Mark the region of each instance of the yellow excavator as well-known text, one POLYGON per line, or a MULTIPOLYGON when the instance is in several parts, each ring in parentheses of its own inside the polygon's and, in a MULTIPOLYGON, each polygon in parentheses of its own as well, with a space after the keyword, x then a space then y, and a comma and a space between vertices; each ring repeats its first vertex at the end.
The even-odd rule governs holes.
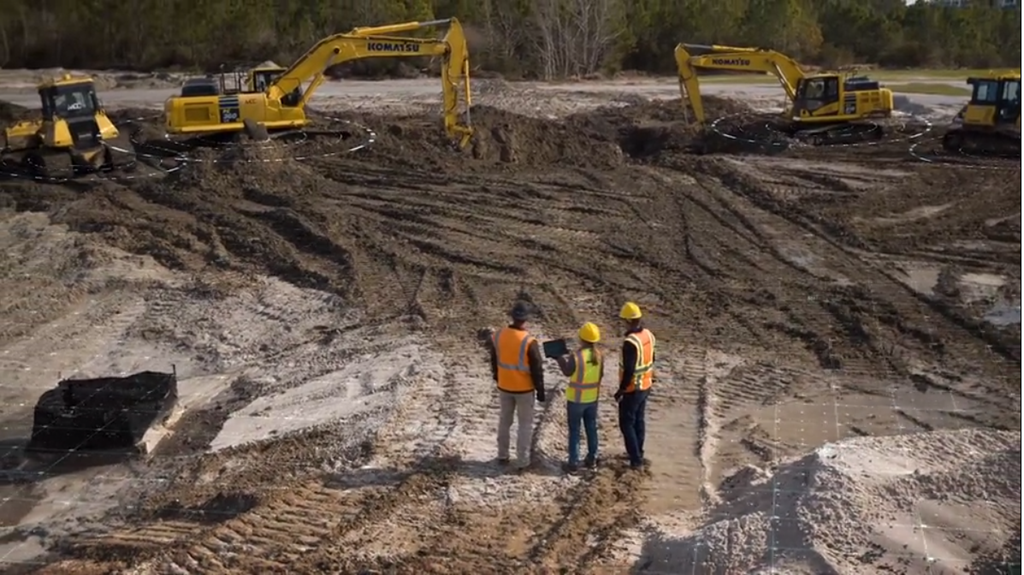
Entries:
POLYGON ((714 45, 679 44, 674 52, 684 104, 688 101, 698 124, 706 123, 697 70, 712 70, 775 75, 792 105, 784 111, 786 133, 790 136, 807 139, 816 146, 844 142, 867 135, 881 137, 882 129, 871 120, 891 117, 894 107, 893 92, 864 76, 841 75, 836 73, 806 74, 795 60, 774 50, 714 45))
POLYGON ((953 120, 943 139, 943 146, 947 151, 1016 156, 1021 157, 1021 74, 1020 69, 1010 71, 992 72, 982 76, 968 78, 966 83, 972 87, 971 98, 953 120))
POLYGON ((441 56, 444 62, 441 68, 445 131, 462 146, 466 146, 473 133, 469 120, 470 93, 468 45, 460 23, 453 19, 358 28, 322 39, 287 69, 264 69, 259 73, 251 72, 245 89, 228 93, 212 79, 202 78, 186 81, 181 94, 165 101, 165 130, 172 134, 248 133, 252 135, 266 131, 298 129, 310 124, 305 108, 318 87, 326 80, 324 74, 330 66, 357 59, 392 57, 420 57, 441 56), (397 36, 425 28, 447 26, 447 32, 442 39, 397 36), (459 96, 460 88, 463 94, 461 105, 459 96), (262 80, 266 87, 259 92, 262 80))
POLYGON ((4 165, 16 167, 34 177, 64 179, 83 173, 132 168, 135 163, 135 155, 129 136, 121 133, 106 114, 96 94, 94 80, 88 77, 76 77, 66 74, 61 77, 45 81, 37 87, 42 106, 40 119, 20 121, 4 129, 0 150, 0 160, 4 165))

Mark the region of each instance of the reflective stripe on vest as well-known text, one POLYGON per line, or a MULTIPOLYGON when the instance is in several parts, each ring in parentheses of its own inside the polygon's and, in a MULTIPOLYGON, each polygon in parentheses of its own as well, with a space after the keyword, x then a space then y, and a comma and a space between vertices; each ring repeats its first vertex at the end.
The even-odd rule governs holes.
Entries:
POLYGON ((497 358, 498 388, 510 392, 526 392, 534 389, 528 361, 528 351, 530 344, 535 340, 526 331, 508 328, 503 328, 495 333, 493 341, 497 358))
MULTIPOLYGON (((650 330, 644 329, 639 332, 627 335, 626 341, 632 343, 637 349, 637 361, 634 367, 634 378, 627 386, 625 392, 631 392, 636 390, 639 383, 639 390, 647 390, 652 386, 653 378, 655 338, 650 330)), ((620 378, 621 380, 622 368, 620 364, 620 378)))
POLYGON ((600 388, 601 364, 602 358, 599 352, 593 349, 582 349, 575 352, 574 356, 575 362, 575 370, 570 379, 566 392, 566 397, 569 402, 578 403, 592 403, 598 400, 600 388), (591 362, 592 354, 596 354, 597 362, 591 362))

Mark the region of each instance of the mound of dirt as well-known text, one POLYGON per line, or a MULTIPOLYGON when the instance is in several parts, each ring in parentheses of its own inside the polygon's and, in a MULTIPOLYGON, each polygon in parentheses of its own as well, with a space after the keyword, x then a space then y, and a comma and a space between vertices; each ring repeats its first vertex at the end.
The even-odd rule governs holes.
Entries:
POLYGON ((782 464, 771 477, 754 476, 746 489, 735 489, 714 513, 711 522, 678 543, 687 565, 700 564, 699 572, 737 573, 764 567, 806 569, 816 573, 878 573, 894 568, 900 573, 912 563, 957 569, 975 560, 991 561, 1020 522, 1021 433, 1017 432, 958 430, 885 437, 864 437, 826 445, 810 455, 782 464))
POLYGON ((28 119, 34 111, 22 106, 5 101, 0 100, 0 123, 6 124, 16 122, 21 120, 28 119))
MULTIPOLYGON (((691 151, 701 146, 700 130, 688 124, 678 101, 642 101, 632 104, 607 106, 570 116, 559 122, 534 118, 483 105, 474 106, 470 113, 475 132, 474 137, 464 154, 454 153, 453 146, 440 129, 436 120, 426 120, 419 116, 395 116, 383 125, 372 125, 373 119, 359 119, 377 130, 378 138, 370 153, 386 162, 439 168, 454 167, 465 169, 467 159, 492 166, 496 164, 531 166, 555 165, 606 169, 619 167, 629 159, 647 159, 669 151, 691 151)), ((709 96, 706 101, 709 116, 724 116, 751 111, 744 103, 709 96)))

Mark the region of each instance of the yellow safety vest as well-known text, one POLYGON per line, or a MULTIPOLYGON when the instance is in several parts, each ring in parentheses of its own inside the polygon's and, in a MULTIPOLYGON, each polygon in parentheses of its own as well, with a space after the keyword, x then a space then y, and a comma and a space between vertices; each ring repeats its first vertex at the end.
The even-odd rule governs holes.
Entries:
POLYGON ((575 370, 570 379, 566 393, 567 401, 575 403, 592 403, 598 401, 600 386, 602 357, 595 349, 580 349, 574 353, 575 363, 575 370), (591 361, 596 353, 596 362, 591 361))

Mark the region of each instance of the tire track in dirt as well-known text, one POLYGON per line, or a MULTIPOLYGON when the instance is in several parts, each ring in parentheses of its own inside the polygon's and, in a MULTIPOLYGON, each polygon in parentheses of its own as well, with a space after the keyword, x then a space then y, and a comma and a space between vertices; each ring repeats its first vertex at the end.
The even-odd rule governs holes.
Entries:
MULTIPOLYGON (((952 310, 915 292, 888 271, 858 255, 857 251, 833 239, 799 211, 779 214, 802 230, 814 235, 814 252, 818 254, 832 253, 827 265, 840 269, 844 277, 858 277, 858 287, 840 290, 841 299, 825 303, 824 307, 845 325, 860 331, 877 353, 886 359, 893 371, 904 375, 908 372, 905 364, 913 359, 907 354, 930 356, 949 354, 945 340, 959 343, 961 356, 991 355, 992 350, 1019 365, 1019 355, 1006 350, 1002 343, 991 339, 990 331, 979 327, 977 322, 967 320, 952 310), (913 324, 928 325, 934 322, 921 319, 922 307, 939 315, 948 322, 942 331, 961 330, 971 337, 967 339, 942 337, 935 327, 919 327, 913 324), (857 317, 870 308, 876 325, 867 325, 857 317), (973 337, 975 345, 966 345, 973 337), (907 343, 916 343, 916 351, 907 343)), ((726 179, 747 178, 747 183, 735 185, 756 204, 763 205, 766 201, 775 203, 776 211, 786 208, 774 200, 765 200, 778 192, 760 190, 744 171, 728 173, 726 179)))
MULTIPOLYGON (((790 395, 797 375, 775 367, 775 357, 882 378, 907 371, 907 361, 940 362, 946 354, 968 350, 970 359, 990 363, 994 355, 963 343, 951 343, 908 324, 926 325, 935 315, 838 243, 836 230, 810 216, 791 215, 776 195, 794 198, 793 188, 841 188, 834 195, 852 196, 849 186, 795 169, 768 181, 730 161, 683 157, 677 169, 610 163, 602 174, 589 174, 565 161, 526 168, 498 163, 484 165, 454 154, 430 155, 430 139, 391 146, 385 139, 371 156, 268 166, 215 164, 168 179, 173 189, 145 183, 100 186, 94 194, 38 193, 71 226, 188 271, 207 271, 211 264, 245 273, 271 273, 294 283, 327 290, 366 310, 368 322, 414 315, 407 326, 451 351, 448 370, 419 382, 386 429, 337 471, 311 473, 318 450, 331 451, 330 438, 293 440, 286 448, 251 448, 180 464, 182 481, 146 501, 152 516, 177 497, 184 506, 202 506, 223 490, 255 496, 259 503, 242 514, 185 531, 196 522, 173 518, 134 523, 135 552, 110 553, 129 562, 148 555, 204 572, 275 571, 293 566, 399 569, 433 572, 597 568, 616 533, 637 520, 637 509, 656 507, 665 495, 692 499, 665 504, 696 509, 702 484, 709 499, 723 456, 741 460, 773 449, 756 432, 765 407, 790 395), (537 321, 553 334, 572 334, 584 319, 616 326, 615 312, 626 298, 640 301, 665 353, 650 406, 650 444, 661 444, 650 478, 630 482, 617 462, 583 479, 566 479, 543 464, 535 474, 507 477, 488 461, 493 449, 494 392, 482 358, 464 349, 482 323, 499 324, 513 298, 528 290, 544 313, 537 321), (786 249, 804 246, 840 275, 881 285, 872 291, 852 289, 812 265, 795 263, 786 249), (743 356, 745 363, 732 367, 708 348, 743 356), (306 467, 307 475, 281 480, 282 470, 306 467), (389 556, 383 546, 397 539, 407 544, 389 556)), ((563 399, 553 397, 534 430, 539 453, 564 453, 563 399)), ((618 440, 609 408, 602 412, 602 438, 606 446, 618 440)), ((952 339, 966 336, 943 324, 934 329, 952 339)), ((620 337, 609 328, 605 340, 614 347, 620 337)), ((98 555, 117 541, 93 546, 98 555)), ((333 429, 335 441, 352 430, 333 429)), ((1006 364, 985 368, 997 374, 1006 364)))
MULTIPOLYGON (((169 572, 177 568, 198 569, 205 573, 286 572, 298 565, 315 565, 314 560, 323 560, 311 551, 323 548, 325 542, 368 541, 366 532, 378 529, 397 513, 406 515, 417 509, 419 521, 426 519, 418 507, 406 508, 412 502, 421 500, 444 486, 446 471, 438 462, 455 422, 445 397, 453 395, 452 384, 437 385, 437 381, 452 382, 452 377, 437 377, 423 378, 410 392, 438 409, 434 411, 439 417, 433 429, 420 428, 405 445, 406 452, 386 454, 382 460, 390 466, 380 469, 380 459, 352 469, 296 482, 286 481, 269 489, 257 488, 253 508, 231 512, 219 511, 196 521, 157 521, 97 539, 77 542, 79 555, 105 558, 129 556, 135 559, 152 557, 169 572)), ((365 444, 355 462, 374 456, 375 445, 365 444)), ((225 479, 217 484, 218 489, 228 488, 234 482, 225 479)), ((397 426, 404 428, 400 420, 393 420, 397 426)))

